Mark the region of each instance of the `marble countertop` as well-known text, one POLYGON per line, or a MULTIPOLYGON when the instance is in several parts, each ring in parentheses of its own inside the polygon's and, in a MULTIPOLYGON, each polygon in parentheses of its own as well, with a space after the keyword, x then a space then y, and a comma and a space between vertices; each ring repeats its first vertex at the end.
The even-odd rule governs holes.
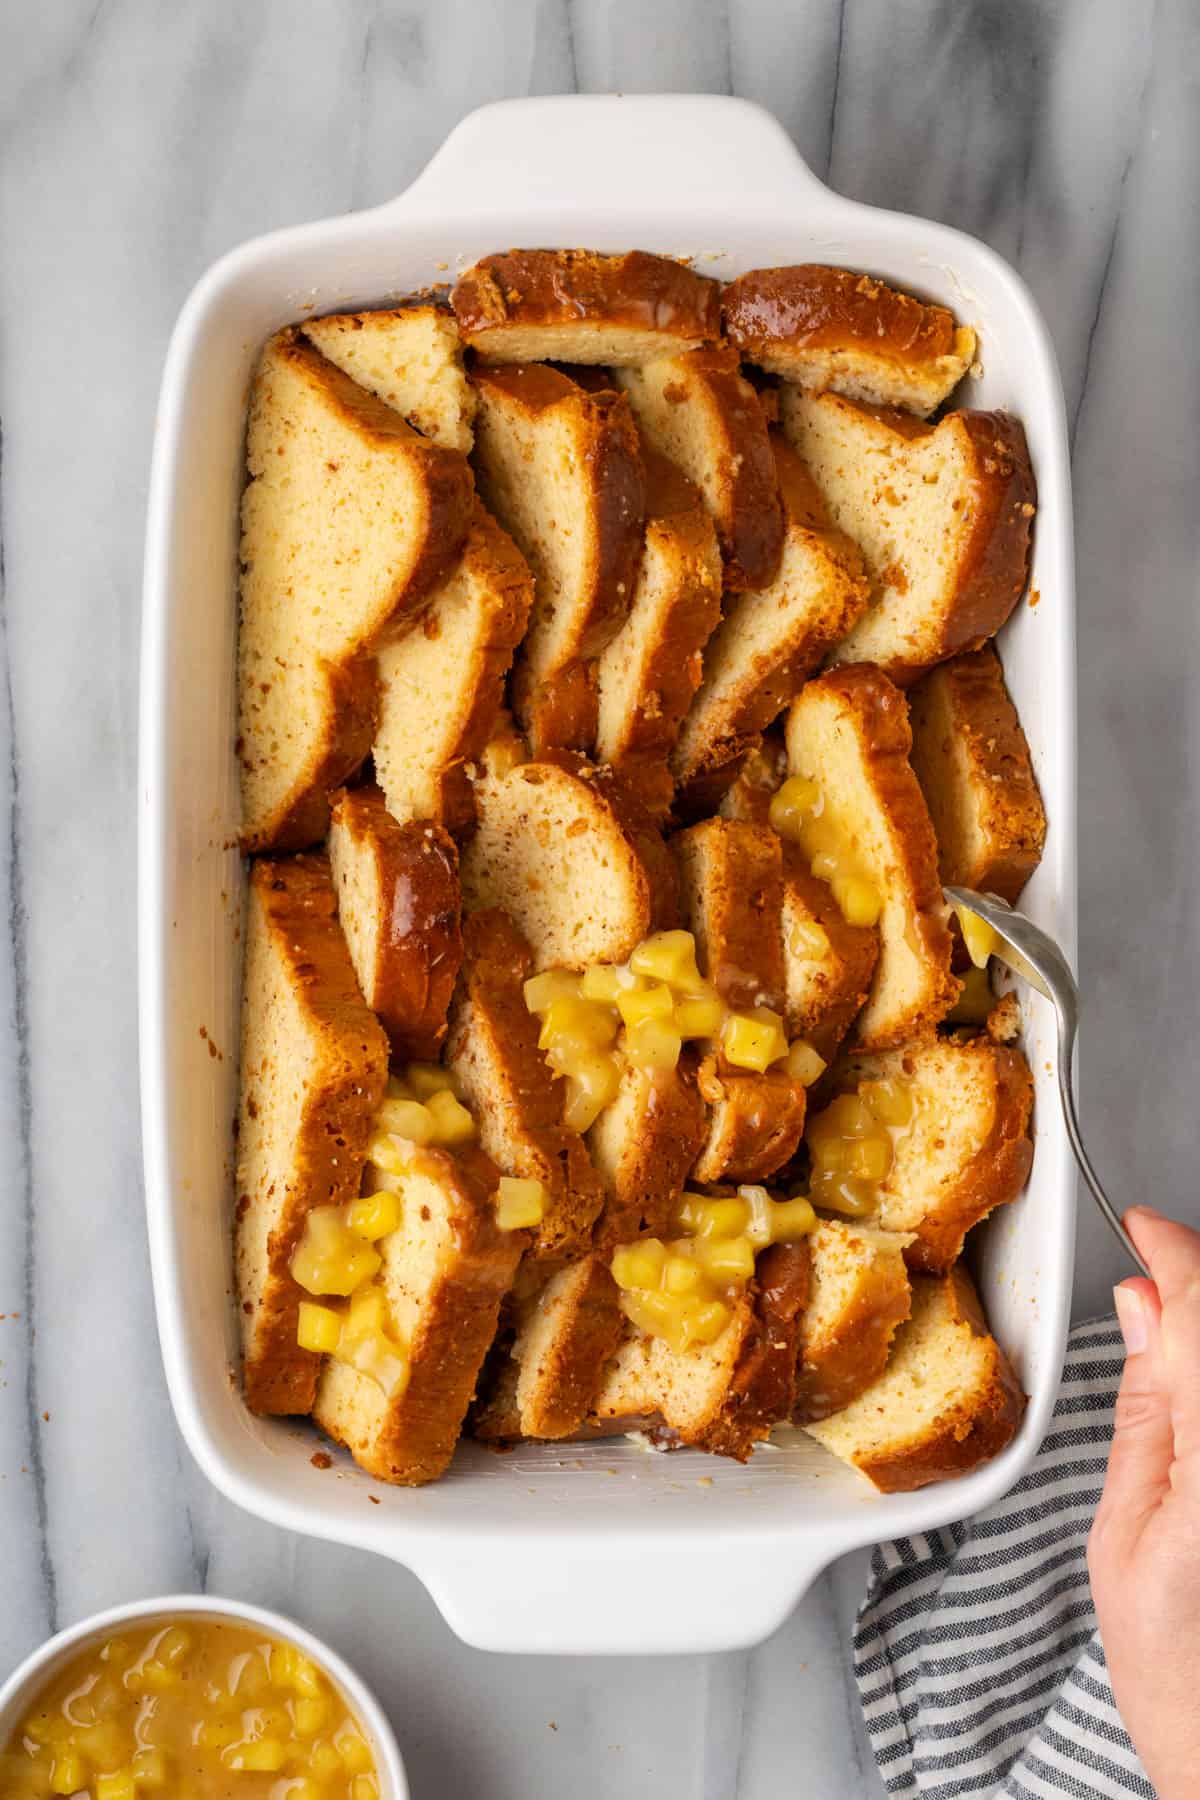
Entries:
MULTIPOLYGON (((185 292, 213 257, 264 229, 378 202, 404 187, 464 111, 493 97, 580 89, 735 91, 775 109, 818 174, 844 193, 964 226, 1018 264, 1047 314, 1059 351, 1073 436, 1079 556, 1081 945, 1084 1115, 1097 1161, 1120 1200, 1141 1197, 1194 1218, 1196 975, 1200 952, 1195 806, 1200 680, 1200 370, 1192 326, 1200 307, 1200 16, 1188 0, 981 0, 955 9, 930 0, 500 0, 343 0, 336 5, 218 0, 166 10, 154 0, 56 0, 0 22, 0 524, 0 869, 9 927, 0 955, 0 1128, 7 1193, 0 1211, 0 1674, 50 1631, 97 1607, 153 1591, 208 1587, 290 1610, 349 1653, 390 1705, 419 1800, 522 1800, 530 1794, 756 1800, 799 1789, 828 1800, 882 1794, 859 1730, 846 1646, 865 1566, 859 1555, 828 1571, 776 1638, 749 1654, 655 1661, 492 1658, 461 1647, 412 1576, 372 1558, 270 1531, 216 1496, 192 1464, 174 1428, 159 1367, 142 1220, 136 1079, 134 916, 136 697, 142 533, 155 398, 166 339, 185 292)), ((1081 1219, 1077 1314, 1105 1307, 1121 1260, 1089 1208, 1081 1219)))

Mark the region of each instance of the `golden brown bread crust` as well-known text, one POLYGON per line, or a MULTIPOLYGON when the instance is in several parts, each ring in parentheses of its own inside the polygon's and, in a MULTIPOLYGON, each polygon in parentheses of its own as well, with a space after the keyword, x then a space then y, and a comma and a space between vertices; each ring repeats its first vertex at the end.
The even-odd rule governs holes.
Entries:
POLYGON ((896 873, 911 902, 911 928, 929 968, 938 972, 938 979, 931 981, 925 1004, 896 1023, 895 1030, 863 1040, 864 1047, 879 1048, 932 1033, 958 996, 960 985, 951 973, 951 937, 945 914, 945 902, 937 872, 937 846, 927 808, 909 762, 912 738, 905 695, 873 664, 848 664, 827 671, 817 679, 822 687, 860 714, 865 722, 864 755, 870 783, 895 830, 899 861, 896 873))
POLYGON ((343 792, 333 800, 333 823, 342 826, 357 845, 371 844, 379 870, 380 900, 374 967, 363 988, 389 1039, 393 1056, 402 1061, 436 1061, 447 1032, 447 1014, 462 957, 461 907, 457 847, 442 826, 420 821, 400 825, 392 818, 378 788, 371 786, 343 792))
POLYGON ((726 587, 733 590, 757 590, 768 585, 777 572, 782 550, 783 519, 765 413, 755 390, 741 374, 737 353, 726 346, 689 352, 686 359, 691 375, 704 383, 724 421, 729 450, 720 473, 728 502, 715 521, 724 561, 726 587))
POLYGON ((499 326, 514 324, 528 326, 573 325, 590 318, 641 331, 655 331, 704 343, 717 341, 721 331, 719 285, 671 259, 637 251, 605 256, 586 250, 516 250, 486 256, 458 278, 450 299, 463 337, 487 361, 489 335, 499 326))
POLYGON ((775 1424, 788 1417, 792 1407, 803 1314, 810 1292, 811 1258, 806 1242, 773 1245, 758 1257, 755 1276, 753 1322, 722 1408, 711 1424, 696 1440, 697 1447, 742 1461, 747 1460, 756 1442, 767 1437, 775 1424))
POLYGON ((470 520, 474 488, 470 467, 462 453, 444 448, 415 433, 397 413, 339 369, 304 339, 298 326, 281 333, 281 354, 323 390, 330 404, 359 435, 387 449, 400 439, 421 463, 428 494, 428 510, 420 553, 403 593, 397 596, 398 608, 407 614, 413 612, 446 576, 460 554, 470 520))
MULTIPOLYGON (((483 401, 490 392, 506 396, 531 416, 562 405, 575 410, 583 446, 581 467, 592 549, 590 579, 568 659, 540 677, 519 657, 513 680, 513 707, 535 754, 552 747, 588 748, 594 740, 596 725, 595 660, 624 622, 631 602, 643 540, 645 491, 638 436, 627 401, 616 391, 587 392, 559 370, 536 364, 476 367, 471 378, 483 401)), ((479 470, 487 499, 490 492, 484 470, 479 470)))
MULTIPOLYGON (((721 619, 721 578, 713 525, 697 486, 642 436, 641 448, 646 484, 646 551, 654 544, 677 571, 677 590, 666 625, 646 661, 636 704, 615 744, 598 743, 598 754, 611 763, 653 818, 663 817, 670 805, 675 783, 667 765, 681 722, 701 681, 703 648, 721 619)), ((636 623, 632 614, 625 629, 636 623)), ((607 654, 616 650, 616 639, 607 654)))
POLYGON ((366 1472, 395 1485, 421 1485, 439 1477, 451 1461, 483 1357, 495 1332, 500 1306, 528 1234, 500 1230, 495 1221, 494 1206, 497 1172, 487 1157, 474 1148, 454 1155, 415 1145, 409 1153, 416 1168, 424 1167, 453 1190, 454 1265, 452 1278, 440 1280, 436 1303, 426 1307, 409 1348, 410 1374, 404 1393, 387 1403, 379 1430, 360 1439, 344 1433, 337 1416, 318 1408, 318 1423, 336 1441, 343 1442, 366 1472))
POLYGON ((472 1434, 482 1441, 505 1441, 526 1438, 553 1440, 569 1437, 579 1429, 594 1398, 606 1362, 615 1353, 626 1328, 617 1289, 606 1261, 592 1255, 551 1275, 543 1287, 518 1306, 515 1336, 510 1352, 491 1370, 471 1420, 472 1434), (554 1322, 545 1330, 547 1312, 554 1322))
POLYGON ((705 1183, 727 1180, 759 1182, 776 1173, 796 1152, 803 1132, 807 1101, 805 1086, 780 1068, 761 1073, 722 1071, 714 1055, 701 1059, 698 1082, 701 1095, 712 1108, 708 1140, 692 1168, 693 1179, 705 1183))
MULTIPOLYGON (((972 529, 964 560, 958 601, 943 637, 942 657, 979 647, 1006 623, 1027 582, 1031 533, 1037 495, 1023 424, 1005 411, 968 411, 958 414, 978 456, 978 470, 972 484, 972 529)), ((923 670, 904 672, 903 685, 923 670)))
POLYGON ((801 1425, 819 1421, 841 1410, 872 1384, 886 1367, 895 1330, 910 1316, 912 1294, 907 1284, 890 1278, 887 1271, 874 1270, 863 1276, 851 1303, 841 1312, 836 1327, 818 1347, 810 1345, 802 1319, 792 1420, 801 1425))
MULTIPOLYGON (((313 1064, 302 1073, 304 1101, 284 1195, 239 1191, 236 1207, 239 1286, 242 1292, 245 1397, 250 1410, 263 1414, 305 1413, 311 1408, 321 1359, 296 1344, 298 1305, 304 1294, 290 1274, 290 1263, 312 1206, 343 1204, 356 1197, 372 1125, 387 1079, 387 1043, 379 1024, 362 999, 336 915, 336 902, 328 860, 324 855, 303 855, 285 860, 256 861, 250 871, 248 946, 261 928, 264 943, 270 940, 305 1017, 313 1051, 313 1064), (240 1226, 252 1207, 271 1207, 277 1216, 267 1244, 267 1266, 256 1304, 247 1299, 240 1226)), ((254 1063, 243 1050, 238 1137, 244 1149, 264 1104, 261 1093, 269 1085, 296 1082, 296 1075, 265 1057, 254 1063)), ((248 1047, 253 1022, 248 994, 243 1004, 243 1044, 248 1047)))
MULTIPOLYGON (((970 527, 958 560, 958 585, 953 605, 943 616, 936 639, 920 659, 888 658, 885 672, 896 684, 906 688, 937 663, 962 651, 977 649, 1002 628, 1024 590, 1028 574, 1030 541, 1037 496, 1023 425, 1005 411, 961 411, 945 415, 937 426, 930 426, 896 409, 842 400, 838 403, 877 419, 904 438, 912 442, 951 427, 965 433, 972 458, 972 475, 968 486, 970 527)), ((834 658, 853 663, 860 655, 853 630, 834 658)), ((876 580, 884 580, 889 571, 875 571, 876 580)), ((873 615, 868 611, 862 623, 865 628, 873 615)))
MULTIPOLYGON (((1029 1133, 1034 1097, 1032 1074, 1022 1052, 982 1035, 959 1046, 966 1054, 989 1059, 995 1072, 996 1102, 988 1134, 949 1192, 939 1195, 936 1208, 914 1227, 915 1238, 905 1251, 906 1262, 913 1271, 939 1274, 949 1268, 961 1254, 966 1233, 992 1211, 1018 1197, 1028 1180, 1033 1158, 1033 1145, 1029 1133)), ((869 1074, 874 1065, 871 1057, 858 1058, 852 1050, 845 1061, 846 1072, 869 1074)), ((904 1051, 895 1052, 903 1067, 904 1051)))
MULTIPOLYGON (((323 731, 281 811, 242 828, 240 839, 244 851, 301 849, 320 841, 328 826, 328 793, 351 776, 370 751, 378 708, 377 678, 371 651, 379 637, 399 620, 415 618, 460 554, 472 506, 474 479, 463 455, 421 439, 398 415, 327 360, 292 327, 278 334, 269 344, 270 358, 287 366, 322 396, 327 407, 361 438, 384 452, 401 450, 420 464, 426 501, 419 548, 408 573, 390 599, 390 608, 377 631, 348 642, 345 654, 335 662, 323 658, 319 664, 329 688, 323 731)), ((236 753, 245 772, 264 766, 273 749, 257 750, 253 707, 247 697, 262 691, 242 672, 236 753)), ((264 355, 255 383, 270 380, 270 362, 264 355)))
POLYGON ((780 916, 782 901, 782 842, 771 828, 713 817, 676 834, 668 842, 680 872, 680 891, 686 923, 694 936, 700 969, 732 1010, 746 1010, 762 1004, 777 1011, 783 1007, 785 981, 780 916))
MULTIPOLYGON (((827 558, 826 595, 837 597, 807 608, 808 618, 802 631, 790 625, 786 639, 763 647, 739 672, 738 687, 713 711, 708 680, 701 686, 691 724, 702 717, 711 721, 699 745, 685 731, 672 766, 681 786, 680 809, 692 817, 718 787, 723 792, 761 736, 862 615, 868 603, 869 586, 862 554, 847 536, 833 527, 818 489, 803 461, 778 429, 769 433, 785 524, 785 540, 807 545, 810 555, 827 558)), ((782 608, 786 597, 776 586, 741 601, 734 600, 727 609, 725 622, 709 643, 703 675, 710 677, 713 657, 729 658, 728 633, 739 633, 747 608, 782 608)))
POLYGON ((505 912, 490 907, 464 919, 464 952, 445 1060, 466 1082, 479 1124, 482 1144, 503 1168, 512 1166, 505 1152, 508 1132, 525 1147, 529 1166, 518 1172, 542 1180, 547 1194, 546 1213, 534 1236, 532 1254, 540 1260, 578 1255, 589 1247, 592 1227, 604 1201, 601 1182, 589 1159, 581 1136, 563 1125, 564 1079, 553 1074, 538 1046, 539 1024, 524 1002, 523 984, 534 971, 529 947, 505 912), (489 1053, 476 1079, 467 1068, 470 1034, 476 1029, 487 1033, 489 1053), (478 1078, 479 1092, 470 1090, 478 1078))
POLYGON ((999 1454, 1012 1441, 1023 1415, 1026 1399, 1002 1350, 990 1336, 975 1289, 965 1270, 959 1264, 940 1277, 924 1277, 941 1281, 958 1321, 966 1324, 975 1335, 989 1340, 990 1373, 982 1394, 970 1408, 948 1409, 924 1438, 890 1450, 857 1457, 857 1467, 883 1492, 906 1492, 972 1470, 999 1454))
POLYGON ((866 274, 814 263, 749 271, 728 284, 721 295, 724 331, 749 361, 758 361, 763 351, 782 341, 790 346, 837 349, 858 345, 871 354, 911 366, 936 362, 954 352, 956 327, 953 314, 939 305, 925 303, 866 274))
POLYGON ((595 1142, 604 1129, 603 1114, 587 1140, 606 1189, 605 1205, 595 1230, 596 1248, 607 1252, 645 1232, 655 1235, 666 1235, 689 1172, 708 1135, 708 1116, 698 1089, 693 1056, 686 1051, 673 1071, 626 1071, 623 1081, 636 1083, 644 1091, 645 1103, 631 1128, 622 1116, 625 1139, 611 1167, 595 1142))
MULTIPOLYGON (((481 758, 493 731, 503 700, 505 679, 528 623, 532 599, 532 579, 528 566, 510 537, 476 498, 462 561, 474 563, 479 581, 486 578, 491 605, 487 637, 478 650, 469 705, 463 715, 451 758, 438 773, 434 817, 451 832, 463 836, 475 822, 474 794, 469 766, 481 758)), ((430 638, 437 635, 439 614, 436 594, 429 609, 412 629, 430 638)), ((382 702, 382 717, 387 718, 386 694, 382 702)), ((381 752, 376 748, 377 768, 381 752)))
MULTIPOLYGON (((328 831, 331 793, 356 773, 370 753, 378 718, 379 690, 375 658, 365 652, 338 666, 325 660, 322 667, 328 686, 324 739, 314 747, 311 771, 284 813, 258 831, 242 831, 238 841, 243 852, 302 850, 319 843, 328 831)), ((244 769, 254 766, 245 737, 239 735, 234 749, 244 769)))
POLYGON ((989 1136, 963 1174, 953 1194, 938 1209, 936 1216, 923 1223, 913 1244, 906 1250, 906 1259, 911 1269, 927 1272, 941 1272, 959 1257, 967 1231, 995 1208, 1016 1198, 1026 1185, 1032 1167, 1033 1145, 1028 1133, 1033 1103, 1033 1081, 1027 1062, 1019 1050, 986 1041, 986 1049, 996 1066, 998 1091, 995 1116, 989 1136))
POLYGON ((679 883, 675 861, 658 827, 627 782, 614 769, 593 765, 584 755, 568 750, 555 750, 542 755, 541 762, 559 767, 587 781, 607 805, 618 827, 630 844, 646 873, 651 931, 675 927, 679 917, 679 883))
POLYGON ((950 659, 922 679, 909 693, 913 736, 912 765, 923 790, 938 838, 942 882, 997 894, 1014 904, 1040 861, 1046 835, 1046 820, 1026 738, 1004 682, 1002 666, 993 646, 950 659), (973 855, 963 840, 962 808, 966 798, 959 790, 952 760, 956 741, 966 766, 966 778, 982 841, 973 855))
POLYGON ((827 883, 813 876, 797 844, 783 843, 783 891, 818 922, 828 938, 834 969, 817 980, 813 1005, 802 1011, 787 1005, 786 1025, 789 1037, 805 1038, 829 1064, 866 1000, 879 955, 879 935, 876 927, 853 925, 846 920, 827 883))

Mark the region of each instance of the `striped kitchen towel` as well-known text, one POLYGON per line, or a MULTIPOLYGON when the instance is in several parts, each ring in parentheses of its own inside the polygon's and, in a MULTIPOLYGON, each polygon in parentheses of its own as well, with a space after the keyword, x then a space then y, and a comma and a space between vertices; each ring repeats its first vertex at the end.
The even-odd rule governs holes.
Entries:
POLYGON ((1155 1798, 1115 1707, 1089 1589, 1085 1557, 1087 1535, 1102 1487, 1123 1353, 1119 1329, 1111 1316, 1077 1326, 1070 1335, 1063 1379, 1051 1425, 1029 1472, 1008 1496, 972 1520, 877 1548, 854 1639, 854 1662, 866 1729, 888 1794, 938 1800, 967 1795, 994 1800, 1111 1800, 1131 1795, 1155 1798))

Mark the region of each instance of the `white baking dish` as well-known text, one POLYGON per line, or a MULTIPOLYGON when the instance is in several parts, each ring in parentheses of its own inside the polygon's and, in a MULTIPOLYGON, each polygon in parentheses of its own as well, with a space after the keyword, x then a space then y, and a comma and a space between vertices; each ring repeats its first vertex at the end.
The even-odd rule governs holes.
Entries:
POLYGON ((943 226, 850 203, 821 186, 767 113, 729 98, 616 96, 509 101, 471 114, 402 197, 376 210, 268 235, 223 258, 192 291, 171 341, 160 402, 148 524, 142 673, 140 934, 142 1089, 148 1217, 163 1355, 179 1425, 204 1471, 231 1499, 281 1526, 375 1550, 415 1570, 461 1637, 482 1648, 563 1653, 715 1651, 757 1642, 779 1624, 824 1565, 852 1546, 945 1524, 995 1500, 1022 1474, 1047 1424, 1063 1350, 1071 1284, 1075 1189, 1053 1085, 1053 1039, 1039 1000, 1027 1017, 1027 1045, 1038 1081, 1037 1154, 1028 1193, 977 1234, 978 1269, 989 1315, 1031 1399, 1019 1437, 1002 1457, 969 1477, 915 1494, 883 1498, 808 1440, 760 1450, 747 1467, 689 1453, 657 1458, 622 1440, 493 1454, 465 1444, 445 1480, 422 1491, 388 1490, 341 1457, 324 1473, 309 1460, 321 1444, 308 1426, 252 1419, 239 1398, 229 1244, 242 865, 234 847, 239 802, 233 748, 236 524, 246 387, 258 346, 277 327, 307 312, 372 305, 440 280, 487 251, 514 245, 578 245, 692 254, 699 268, 725 278, 755 266, 812 260, 862 267, 947 304, 979 330, 983 371, 969 402, 1010 408, 1025 422, 1039 488, 1032 605, 1023 603, 1002 636, 1005 667, 1030 740, 1051 824, 1046 857, 1025 898, 1029 911, 1074 954, 1076 876, 1072 546, 1068 462, 1060 385, 1047 332, 1022 282, 987 247, 943 226))

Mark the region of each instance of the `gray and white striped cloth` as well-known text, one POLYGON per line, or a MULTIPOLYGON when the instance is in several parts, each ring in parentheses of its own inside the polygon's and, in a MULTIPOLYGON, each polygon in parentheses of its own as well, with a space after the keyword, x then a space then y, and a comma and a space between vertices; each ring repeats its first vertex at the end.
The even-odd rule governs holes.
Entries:
POLYGON ((873 1555, 870 1587, 858 1616, 853 1658, 866 1729, 888 1794, 934 1800, 970 1795, 998 1800, 1114 1800, 1131 1795, 1155 1798, 1115 1707, 1089 1589, 1085 1558, 1086 1540, 1104 1477, 1123 1354, 1119 1329, 1111 1316, 1077 1326, 1070 1336, 1062 1383, 1048 1433, 1027 1476, 1001 1502, 967 1522, 882 1546, 873 1555))

